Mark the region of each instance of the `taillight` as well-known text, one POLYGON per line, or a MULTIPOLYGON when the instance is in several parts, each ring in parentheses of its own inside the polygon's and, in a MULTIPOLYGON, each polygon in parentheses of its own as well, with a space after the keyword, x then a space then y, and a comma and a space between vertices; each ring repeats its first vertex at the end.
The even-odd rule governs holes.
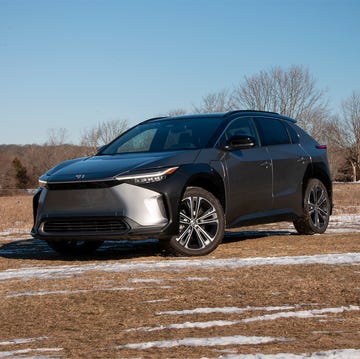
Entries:
POLYGON ((318 149, 327 149, 327 145, 322 144, 320 145, 319 145, 314 146, 318 149))

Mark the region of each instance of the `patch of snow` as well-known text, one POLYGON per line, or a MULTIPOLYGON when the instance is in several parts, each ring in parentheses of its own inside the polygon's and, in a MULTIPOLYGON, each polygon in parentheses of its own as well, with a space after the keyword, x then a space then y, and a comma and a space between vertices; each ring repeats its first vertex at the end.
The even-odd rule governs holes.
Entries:
POLYGON ((234 320, 232 321, 226 320, 213 320, 215 321, 199 322, 192 322, 178 323, 166 325, 161 325, 154 327, 147 327, 131 328, 125 331, 128 331, 126 332, 140 331, 144 331, 148 332, 164 330, 173 329, 181 329, 198 328, 202 329, 221 326, 229 326, 238 324, 242 321, 238 320, 234 320))
MULTIPOLYGON (((0 358, 20 358, 19 356, 20 354, 23 359, 23 355, 35 352, 42 352, 40 353, 47 352, 58 352, 63 350, 63 348, 40 348, 32 349, 28 348, 30 349, 22 349, 11 351, 4 351, 0 352, 0 358)), ((42 358, 42 359, 49 358, 54 357, 52 356, 50 357, 41 355, 41 357, 39 355, 35 355, 37 356, 31 358, 42 358)), ((29 359, 32 357, 25 357, 29 359)))
POLYGON ((187 281, 208 281, 212 280, 212 278, 206 277, 189 277, 184 279, 187 281))
POLYGON ((342 215, 334 215, 330 217, 330 219, 329 226, 325 233, 338 233, 343 232, 341 233, 356 232, 360 232, 360 215, 358 214, 344 214, 342 215))
POLYGON ((47 335, 42 337, 32 338, 23 338, 13 339, 8 341, 0 342, 0 346, 10 345, 14 345, 30 343, 32 342, 44 340, 48 339, 47 335))
POLYGON ((269 354, 239 354, 231 355, 233 354, 218 357, 217 359, 326 359, 360 359, 360 350, 356 349, 337 349, 335 350, 324 351, 312 353, 294 354, 289 353, 269 354))
POLYGON ((272 342, 277 341, 283 341, 286 339, 282 338, 263 337, 251 336, 247 337, 247 336, 236 335, 236 336, 211 337, 205 338, 186 338, 174 340, 167 340, 147 342, 133 343, 122 345, 115 347, 115 349, 139 349, 162 348, 169 348, 183 346, 216 346, 239 345, 254 345, 272 342))
POLYGON ((287 318, 291 317, 302 318, 307 318, 322 317, 326 314, 329 313, 333 314, 340 313, 347 311, 356 311, 360 310, 360 306, 347 306, 349 307, 327 308, 319 309, 307 310, 292 312, 282 312, 255 317, 247 318, 241 321, 246 323, 256 321, 271 320, 275 320, 281 318, 287 318))
POLYGON ((252 311, 269 311, 286 310, 290 310, 296 308, 293 306, 280 306, 258 307, 254 307, 248 306, 246 307, 216 307, 210 308, 212 307, 197 308, 189 310, 168 311, 164 311, 155 313, 155 315, 175 315, 177 316, 182 315, 205 314, 221 313, 224 314, 241 314, 245 312, 252 311))
POLYGON ((147 300, 143 302, 148 303, 156 303, 163 302, 167 302, 170 300, 168 299, 157 299, 155 300, 147 300))
POLYGON ((135 278, 133 279, 128 279, 128 282, 133 283, 161 283, 164 281, 160 279, 147 279, 135 278))
MULTIPOLYGON (((360 306, 347 306, 349 307, 328 308, 290 312, 281 312, 243 319, 244 320, 234 320, 230 321, 226 320, 220 320, 201 322, 190 322, 161 325, 154 327, 142 327, 129 329, 126 331, 145 331, 149 332, 170 329, 207 328, 219 326, 229 326, 238 324, 242 322, 246 323, 255 321, 274 320, 282 318, 288 318, 292 317, 299 318, 314 318, 323 317, 329 313, 333 314, 340 313, 347 311, 356 311, 360 310, 360 306)), ((272 311, 288 309, 292 309, 295 307, 285 306, 283 307, 253 307, 239 308, 235 307, 211 308, 198 308, 191 310, 160 312, 154 314, 159 315, 182 315, 203 314, 216 313, 235 314, 233 313, 241 314, 248 311, 255 311, 259 310, 272 311)))
MULTIPOLYGON (((27 228, 9 228, 2 232, 0 232, 0 236, 21 235, 24 235, 29 236, 29 229, 27 228)), ((21 224, 21 222, 17 223, 14 224, 21 224)))
POLYGON ((219 268, 224 269, 235 269, 245 267, 249 267, 269 265, 309 265, 313 264, 332 265, 356 265, 360 264, 360 253, 356 252, 354 253, 324 254, 297 256, 269 257, 239 258, 217 259, 192 259, 172 260, 144 261, 128 263, 110 263, 94 264, 68 265, 41 267, 30 267, 26 268, 10 269, 0 272, 0 280, 6 280, 18 278, 27 279, 49 279, 70 278, 91 271, 118 272, 141 271, 151 272, 158 271, 178 271, 201 268, 202 271, 215 269, 219 268))
POLYGON ((131 291, 136 289, 137 288, 127 287, 114 288, 116 287, 112 288, 99 289, 81 290, 65 290, 43 291, 30 291, 26 292, 12 293, 7 295, 6 298, 11 298, 27 296, 36 296, 55 295, 60 295, 60 294, 64 295, 73 294, 86 293, 98 291, 131 291))
POLYGON ((11 233, 12 232, 6 231, 4 232, 0 232, 0 236, 9 236, 11 233))
POLYGON ((79 290, 66 290, 44 291, 32 291, 16 293, 12 293, 7 295, 6 298, 10 298, 28 296, 36 296, 55 295, 53 294, 58 295, 62 294, 64 295, 73 294, 86 293, 100 291, 132 291, 136 290, 154 288, 166 289, 170 289, 173 287, 169 286, 165 286, 153 287, 146 286, 148 287, 117 287, 103 288, 99 288, 79 290))

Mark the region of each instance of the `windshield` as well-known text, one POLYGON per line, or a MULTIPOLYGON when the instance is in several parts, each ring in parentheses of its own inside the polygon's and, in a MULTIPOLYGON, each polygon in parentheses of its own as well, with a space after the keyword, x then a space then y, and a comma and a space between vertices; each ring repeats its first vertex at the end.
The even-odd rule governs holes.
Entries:
POLYGON ((108 155, 124 153, 145 152, 157 152, 177 150, 186 150, 203 148, 208 146, 212 138, 223 121, 222 118, 210 117, 204 117, 200 118, 187 118, 181 119, 177 118, 156 120, 143 123, 133 128, 115 140, 100 153, 102 155, 108 155))

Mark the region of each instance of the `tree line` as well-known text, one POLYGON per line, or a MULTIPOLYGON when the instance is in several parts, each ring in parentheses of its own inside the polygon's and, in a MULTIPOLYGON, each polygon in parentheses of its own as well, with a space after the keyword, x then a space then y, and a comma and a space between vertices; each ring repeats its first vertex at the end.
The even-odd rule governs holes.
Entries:
MULTIPOLYGON (((355 181, 360 179, 360 92, 354 90, 348 98, 344 99, 338 114, 331 113, 329 103, 325 91, 318 88, 315 78, 310 74, 309 70, 301 66, 292 66, 286 69, 279 67, 273 67, 250 76, 246 76, 234 87, 206 94, 198 105, 194 105, 189 109, 179 108, 163 113, 170 116, 191 113, 221 112, 239 109, 249 109, 276 112, 289 117, 295 118, 300 126, 306 130, 320 142, 328 144, 328 150, 333 179, 341 181, 355 181)), ((97 148, 109 142, 129 127, 128 121, 123 119, 101 122, 90 128, 84 129, 81 135, 80 143, 76 145, 68 143, 69 134, 67 130, 63 128, 48 130, 48 140, 42 145, 0 145, 0 194, 8 194, 13 189, 36 188, 38 177, 47 170, 60 162, 71 158, 87 156, 96 153, 97 148)))

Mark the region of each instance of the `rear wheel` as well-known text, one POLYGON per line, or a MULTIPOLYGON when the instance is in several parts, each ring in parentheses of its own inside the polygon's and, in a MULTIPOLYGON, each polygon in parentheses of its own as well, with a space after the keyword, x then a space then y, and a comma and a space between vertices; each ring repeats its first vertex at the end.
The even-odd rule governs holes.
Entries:
POLYGON ((329 196, 325 186, 319 179, 311 179, 308 183, 304 194, 303 203, 303 216, 296 219, 293 222, 296 229, 299 234, 307 234, 324 233, 328 227, 331 206, 329 196))
POLYGON ((72 240, 62 240, 60 241, 47 241, 48 245, 57 252, 62 255, 69 256, 79 256, 91 254, 95 251, 102 245, 103 241, 94 241, 72 240))
POLYGON ((201 188, 195 187, 189 187, 185 192, 179 208, 179 219, 180 223, 178 235, 172 237, 168 243, 170 249, 175 255, 182 256, 198 256, 205 255, 213 251, 221 242, 224 235, 224 214, 223 209, 218 199, 211 193, 201 188))

